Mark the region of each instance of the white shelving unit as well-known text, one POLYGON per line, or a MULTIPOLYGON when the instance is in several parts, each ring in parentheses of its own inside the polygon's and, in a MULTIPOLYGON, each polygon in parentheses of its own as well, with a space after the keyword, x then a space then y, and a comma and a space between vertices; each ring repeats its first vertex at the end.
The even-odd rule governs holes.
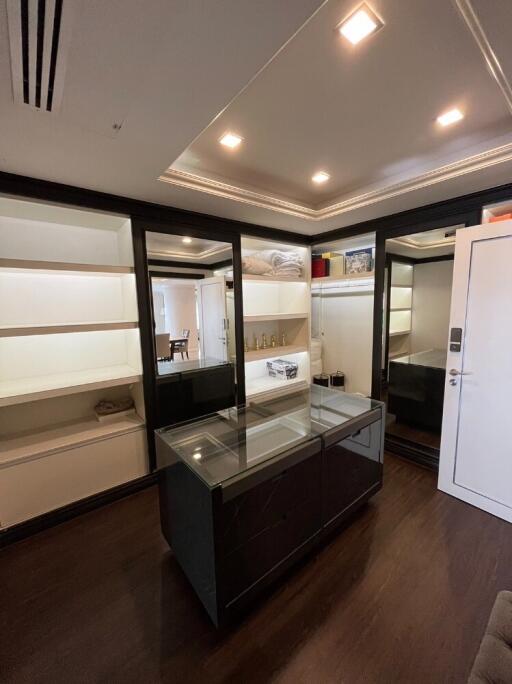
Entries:
POLYGON ((482 211, 482 224, 491 222, 499 217, 503 217, 502 221, 503 220, 511 219, 510 218, 509 214, 512 214, 512 199, 505 201, 485 206, 482 211))
MULTIPOLYGON (((312 332, 315 350, 311 371, 315 374, 324 373, 328 375, 339 371, 345 374, 345 391, 369 395, 371 391, 371 374, 373 339, 373 309, 375 282, 374 270, 352 273, 345 273, 346 267, 351 268, 347 260, 348 254, 355 251, 371 250, 371 258, 375 260, 375 234, 369 233, 313 245, 313 254, 318 257, 328 253, 331 260, 329 266, 330 276, 312 278, 312 332)), ((364 266, 371 269, 375 268, 371 263, 364 266)))
POLYGON ((6 527, 143 475, 147 472, 147 451, 145 434, 140 343, 130 221, 123 217, 88 212, 64 207, 0 198, 0 527, 6 527), (119 398, 128 395, 133 397, 137 411, 133 415, 100 424, 94 416, 94 406, 102 398, 119 398))
POLYGON ((339 276, 327 276, 314 278, 312 281, 313 283, 335 282, 354 281, 368 279, 373 279, 375 274, 374 271, 367 271, 369 272, 362 273, 346 274, 339 276))
POLYGON ((412 318, 412 306, 414 271, 413 265, 404 263, 397 261, 392 261, 391 275, 390 310, 389 333, 389 358, 395 358, 409 352, 409 336, 411 332, 412 318))
POLYGON ((311 320, 310 249, 305 247, 247 238, 242 238, 242 258, 266 250, 274 250, 299 253, 303 260, 304 266, 302 275, 291 279, 277 275, 263 276, 243 274, 244 336, 250 349, 245 354, 246 399, 253 401, 259 401, 307 387, 310 381, 310 334, 311 320), (281 358, 298 363, 298 377, 287 381, 268 376, 267 361, 281 358), (261 343, 263 333, 266 337, 268 348, 255 350, 255 336, 261 343), (277 347, 271 347, 271 337, 275 336, 277 347), (285 342, 283 346, 283 334, 285 342))
POLYGON ((268 321, 291 320, 303 320, 309 318, 309 313, 303 312, 297 313, 269 313, 248 315, 244 315, 244 323, 255 323, 268 321))

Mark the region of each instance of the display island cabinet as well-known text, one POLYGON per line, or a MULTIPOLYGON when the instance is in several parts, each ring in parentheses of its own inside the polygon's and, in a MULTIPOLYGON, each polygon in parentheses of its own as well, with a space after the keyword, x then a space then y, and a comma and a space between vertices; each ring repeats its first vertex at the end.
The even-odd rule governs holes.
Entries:
POLYGON ((219 625, 230 621, 268 585, 276 579, 379 490, 382 484, 383 437, 385 420, 383 404, 363 397, 316 386, 306 390, 240 409, 230 408, 195 421, 156 431, 162 531, 175 556, 214 623, 219 625))

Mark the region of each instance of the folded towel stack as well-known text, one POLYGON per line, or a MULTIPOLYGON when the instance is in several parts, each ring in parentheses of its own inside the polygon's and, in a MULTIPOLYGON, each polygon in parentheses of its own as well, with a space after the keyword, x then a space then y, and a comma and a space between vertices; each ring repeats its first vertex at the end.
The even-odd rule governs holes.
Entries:
POLYGON ((304 265, 304 260, 296 251, 285 252, 278 250, 269 249, 253 253, 253 254, 242 259, 242 265, 243 273, 255 275, 264 275, 269 277, 276 276, 290 278, 290 279, 302 277, 304 265))

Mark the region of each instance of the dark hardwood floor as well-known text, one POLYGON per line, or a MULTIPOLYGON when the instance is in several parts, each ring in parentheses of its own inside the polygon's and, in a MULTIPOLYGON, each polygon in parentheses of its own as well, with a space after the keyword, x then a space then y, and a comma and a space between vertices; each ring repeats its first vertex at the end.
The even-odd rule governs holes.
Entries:
POLYGON ((236 627, 216 632, 160 536, 156 488, 149 489, 10 546, 0 552, 0 682, 33 683, 115 682, 255 683, 438 684, 466 682, 498 589, 512 589, 512 526, 437 491, 435 473, 387 456, 384 489, 337 537, 296 569, 236 627))

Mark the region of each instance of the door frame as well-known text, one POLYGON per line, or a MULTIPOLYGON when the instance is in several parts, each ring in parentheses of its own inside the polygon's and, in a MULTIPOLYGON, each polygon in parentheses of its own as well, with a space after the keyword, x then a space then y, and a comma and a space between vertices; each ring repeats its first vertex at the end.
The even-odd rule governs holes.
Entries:
MULTIPOLYGON (((469 285, 471 277, 471 261, 475 239, 479 242, 512 236, 512 219, 501 222, 489 224, 480 224, 463 233, 460 237, 459 250, 456 256, 454 271, 454 280, 460 279, 459 287, 452 292, 450 323, 450 328, 462 328, 462 346, 458 352, 448 352, 449 360, 448 366, 462 370, 466 361, 464 354, 466 343, 469 285), (453 353, 459 355, 454 359, 450 358, 453 353), (460 318, 454 318, 454 312, 460 318), (486 229, 490 234, 485 236, 486 229)), ((446 457, 440 461, 438 484, 440 490, 476 507, 512 523, 512 508, 502 503, 455 482, 455 473, 457 462, 457 449, 459 434, 459 421, 463 380, 462 376, 456 384, 456 396, 453 400, 457 408, 456 418, 446 422, 443 413, 443 423, 441 449, 446 449, 446 457)), ((447 391, 450 380, 447 374, 445 385, 447 391)))
MULTIPOLYGON (((198 312, 200 316, 199 327, 199 343, 202 356, 206 359, 207 357, 204 351, 204 343, 205 339, 204 330, 203 319, 205 308, 203 304, 203 292, 202 287, 209 284, 208 282, 204 282, 198 285, 198 294, 197 298, 198 312)), ((218 284, 223 283, 223 288, 224 310, 225 316, 223 316, 225 336, 225 361, 229 361, 227 342, 227 303, 226 299, 227 285, 225 276, 210 276, 202 280, 209 281, 215 280, 218 284)))
MULTIPOLYGON (((136 282, 140 329, 146 423, 149 450, 150 470, 154 470, 156 465, 154 431, 156 423, 156 355, 154 341, 154 328, 151 278, 154 273, 154 262, 150 263, 147 258, 146 239, 147 232, 186 236, 223 242, 231 244, 233 261, 233 284, 235 308, 236 394, 238 407, 246 403, 244 365, 242 282, 241 237, 239 233, 217 230, 204 230, 191 223, 179 222, 162 223, 137 216, 131 216, 134 256, 134 265, 136 282)), ((173 261, 171 267, 177 267, 179 262, 173 261)), ((190 277, 182 273, 179 277, 190 277)), ((202 268, 198 263, 197 268, 202 268)))
MULTIPOLYGON (((393 238, 400 237, 456 225, 472 226, 481 224, 481 208, 458 213, 447 214, 428 221, 412 223, 408 225, 383 229, 376 232, 375 259, 375 275, 373 321, 372 380, 372 387, 371 398, 381 400, 383 338, 384 293, 386 286, 385 276, 386 264, 386 240, 393 238)), ((388 438, 385 433, 385 445, 388 450, 408 458, 420 464, 434 469, 438 468, 439 449, 418 444, 399 437, 388 438)))

